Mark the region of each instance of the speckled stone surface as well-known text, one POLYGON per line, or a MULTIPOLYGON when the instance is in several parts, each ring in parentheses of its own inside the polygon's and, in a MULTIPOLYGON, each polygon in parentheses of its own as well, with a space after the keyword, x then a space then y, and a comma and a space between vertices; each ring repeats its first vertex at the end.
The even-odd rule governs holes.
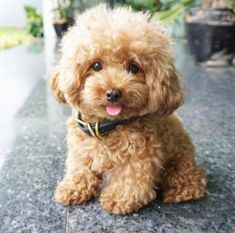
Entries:
MULTIPOLYGON (((197 161, 205 166, 209 180, 208 186, 210 195, 202 200, 178 204, 163 204, 159 198, 143 208, 137 213, 124 217, 110 215, 101 208, 96 199, 84 205, 65 208, 53 202, 53 192, 58 181, 62 178, 66 153, 65 134, 66 136, 65 121, 70 113, 69 108, 56 103, 51 96, 48 89, 48 81, 41 75, 31 88, 21 107, 17 108, 10 124, 12 135, 11 139, 1 154, 0 181, 0 233, 7 233, 38 232, 42 233, 51 232, 84 233, 110 232, 121 233, 130 232, 150 233, 154 232, 169 233, 200 233, 204 232, 213 233, 226 233, 235 232, 235 113, 235 69, 231 67, 227 68, 208 68, 195 66, 188 53, 187 45, 180 43, 175 45, 175 56, 176 64, 182 76, 186 98, 184 106, 177 111, 183 120, 185 126, 191 134, 197 149, 197 161)), ((43 60, 35 59, 34 66, 43 67, 43 60)), ((0 60, 3 64, 5 59, 1 59, 2 54, 0 52, 0 60)), ((0 131, 0 136, 4 138, 4 133, 0 131)), ((19 50, 11 51, 15 55, 19 50)), ((19 77, 25 74, 19 73, 19 77)))

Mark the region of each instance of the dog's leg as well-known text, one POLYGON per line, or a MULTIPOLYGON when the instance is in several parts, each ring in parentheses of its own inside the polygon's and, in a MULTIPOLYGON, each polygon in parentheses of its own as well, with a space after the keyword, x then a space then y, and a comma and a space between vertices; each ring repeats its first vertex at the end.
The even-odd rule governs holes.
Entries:
POLYGON ((152 200, 156 198, 155 186, 157 177, 159 177, 159 172, 160 170, 156 163, 148 158, 144 160, 131 161, 124 167, 120 167, 114 171, 110 172, 112 173, 107 175, 110 177, 108 186, 104 188, 101 194, 100 199, 101 204, 104 209, 111 213, 116 214, 126 214, 131 213, 138 210, 138 209, 152 200))
POLYGON ((199 199, 207 194, 206 185, 207 181, 206 174, 202 167, 199 167, 195 162, 193 157, 179 156, 175 156, 165 168, 165 173, 162 178, 163 188, 164 192, 163 193, 164 202, 177 203, 183 201, 199 199))
POLYGON ((59 184, 56 189, 55 194, 55 200, 60 203, 66 206, 66 205, 75 204, 79 204, 87 201, 96 195, 97 189, 101 181, 101 178, 96 173, 91 171, 89 167, 81 166, 76 169, 70 169, 67 165, 67 170, 66 174, 64 178, 59 184))

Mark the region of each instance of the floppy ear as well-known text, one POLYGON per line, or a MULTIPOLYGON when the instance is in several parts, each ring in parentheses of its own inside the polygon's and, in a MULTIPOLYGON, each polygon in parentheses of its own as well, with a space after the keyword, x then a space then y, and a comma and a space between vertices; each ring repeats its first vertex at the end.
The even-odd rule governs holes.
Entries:
POLYGON ((150 112, 155 112, 159 115, 165 116, 173 113, 179 106, 183 104, 183 97, 182 92, 180 86, 178 74, 172 62, 170 64, 153 66, 152 74, 150 76, 148 80, 148 85, 150 89, 149 92, 149 106, 150 112))
POLYGON ((64 98, 64 94, 59 88, 58 82, 59 76, 59 72, 57 71, 53 73, 50 79, 50 86, 51 90, 53 93, 56 100, 61 103, 66 103, 65 96, 64 98))

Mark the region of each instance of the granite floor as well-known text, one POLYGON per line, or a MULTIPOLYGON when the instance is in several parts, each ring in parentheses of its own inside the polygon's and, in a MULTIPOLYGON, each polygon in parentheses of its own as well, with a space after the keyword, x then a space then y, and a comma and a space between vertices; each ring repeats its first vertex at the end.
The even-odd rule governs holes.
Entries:
POLYGON ((155 232, 160 233, 199 233, 203 232, 212 233, 226 233, 235 232, 235 99, 235 69, 231 67, 227 68, 208 68, 195 66, 188 52, 187 45, 183 43, 175 44, 175 58, 178 69, 182 74, 186 98, 184 106, 178 111, 192 137, 197 149, 197 161, 204 165, 207 171, 209 179, 209 196, 199 201, 192 201, 180 204, 164 204, 159 200, 155 200, 135 214, 123 217, 110 215, 101 208, 97 200, 92 201, 85 205, 64 208, 53 201, 53 193, 56 185, 63 175, 64 160, 66 155, 65 140, 65 119, 70 115, 70 110, 65 106, 60 105, 53 100, 48 88, 48 67, 47 62, 48 54, 44 50, 42 42, 28 46, 24 45, 8 50, 0 52, 0 118, 1 122, 0 139, 0 233, 7 233, 58 233, 62 232, 73 233, 82 232, 89 233, 116 232, 123 233, 130 232, 150 233, 155 232))

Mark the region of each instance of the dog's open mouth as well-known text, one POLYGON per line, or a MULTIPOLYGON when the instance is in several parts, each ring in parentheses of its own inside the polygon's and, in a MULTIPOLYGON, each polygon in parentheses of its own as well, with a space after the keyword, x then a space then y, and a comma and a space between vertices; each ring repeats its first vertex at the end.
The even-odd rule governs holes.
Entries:
POLYGON ((107 106, 106 104, 106 109, 107 113, 111 116, 117 116, 122 110, 122 106, 119 104, 108 104, 107 106))

